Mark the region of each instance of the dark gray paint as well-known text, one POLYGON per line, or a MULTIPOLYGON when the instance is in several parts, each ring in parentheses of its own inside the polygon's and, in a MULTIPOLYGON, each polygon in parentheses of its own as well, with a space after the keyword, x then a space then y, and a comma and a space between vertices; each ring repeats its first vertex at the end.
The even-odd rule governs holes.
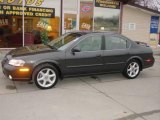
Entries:
POLYGON ((29 49, 25 47, 19 48, 8 53, 2 62, 3 71, 4 71, 6 75, 12 74, 14 78, 12 79, 16 80, 23 79, 29 80, 32 78, 32 74, 34 70, 38 65, 46 63, 50 63, 55 66, 57 67, 57 68, 61 73, 61 77, 74 76, 82 75, 97 74, 105 73, 118 72, 122 72, 126 65, 128 61, 134 58, 138 59, 142 64, 142 68, 144 68, 151 67, 154 63, 153 53, 150 47, 143 46, 139 45, 125 37, 121 35, 112 33, 92 33, 94 32, 88 33, 82 32, 82 36, 76 41, 66 49, 62 51, 54 50, 44 45, 39 45, 28 47, 29 49), (90 52, 77 52, 73 54, 71 51, 72 48, 87 36, 91 36, 93 35, 101 35, 102 37, 102 50, 98 51, 90 52), (128 43, 128 48, 123 50, 105 50, 105 43, 104 36, 114 36, 112 35, 116 36, 115 35, 127 40, 129 44, 128 43), (26 62, 25 66, 29 67, 31 70, 30 74, 25 76, 21 76, 16 73, 17 67, 15 67, 8 65, 8 60, 13 59, 11 58, 18 59, 22 59, 26 61, 26 62), (148 58, 152 59, 152 63, 145 63, 148 58), (41 46, 40 50, 39 46, 41 46))

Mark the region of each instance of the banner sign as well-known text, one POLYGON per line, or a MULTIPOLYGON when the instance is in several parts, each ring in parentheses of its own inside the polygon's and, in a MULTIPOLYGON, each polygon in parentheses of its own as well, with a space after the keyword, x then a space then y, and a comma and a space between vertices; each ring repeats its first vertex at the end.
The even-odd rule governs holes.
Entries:
POLYGON ((158 33, 159 21, 159 17, 157 16, 151 16, 151 22, 150 29, 150 33, 156 33, 157 34, 158 33))
POLYGON ((46 8, 38 7, 26 6, 22 7, 24 6, 9 5, 0 5, 0 15, 11 16, 22 16, 23 14, 23 9, 24 11, 24 16, 29 17, 39 17, 50 18, 54 18, 55 16, 55 9, 53 8, 46 8))
POLYGON ((93 21, 93 2, 90 2, 86 1, 88 2, 82 1, 80 3, 80 30, 92 30, 92 26, 94 25, 92 25, 93 21))
POLYGON ((158 40, 159 36, 158 38, 159 34, 158 36, 159 21, 159 17, 157 16, 151 16, 150 30, 150 42, 149 43, 152 48, 156 48, 157 46, 158 40))
POLYGON ((116 9, 120 9, 120 2, 116 1, 100 0, 95 0, 95 7, 99 7, 108 8, 116 9))
MULTIPOLYGON (((23 4, 23 0, 0 0, 0 4, 14 5, 22 5, 23 4)), ((44 3, 44 0, 25 0, 25 5, 29 5, 40 6, 44 3)))

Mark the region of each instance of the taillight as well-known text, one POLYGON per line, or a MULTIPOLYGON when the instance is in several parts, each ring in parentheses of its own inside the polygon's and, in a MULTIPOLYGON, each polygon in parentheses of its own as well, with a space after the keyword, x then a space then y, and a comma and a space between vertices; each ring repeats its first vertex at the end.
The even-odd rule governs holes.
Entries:
POLYGON ((148 62, 152 62, 152 59, 149 58, 145 61, 148 62))

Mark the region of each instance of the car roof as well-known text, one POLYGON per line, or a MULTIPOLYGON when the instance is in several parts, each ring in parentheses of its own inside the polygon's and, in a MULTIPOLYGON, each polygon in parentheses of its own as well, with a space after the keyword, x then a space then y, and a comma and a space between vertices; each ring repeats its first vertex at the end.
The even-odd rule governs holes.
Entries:
POLYGON ((107 35, 115 35, 119 33, 113 32, 109 32, 103 31, 105 32, 97 31, 73 31, 69 33, 75 33, 83 35, 81 36, 88 34, 99 34, 99 33, 107 35))

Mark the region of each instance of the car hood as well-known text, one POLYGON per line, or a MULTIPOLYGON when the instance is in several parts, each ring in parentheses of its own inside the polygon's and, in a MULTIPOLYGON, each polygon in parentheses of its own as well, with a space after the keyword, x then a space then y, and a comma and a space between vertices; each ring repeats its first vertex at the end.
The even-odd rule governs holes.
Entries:
POLYGON ((46 52, 53 51, 53 49, 52 49, 48 46, 46 45, 40 44, 38 45, 34 45, 22 47, 15 49, 10 51, 7 55, 11 55, 13 57, 21 56, 26 55, 34 54, 38 54, 46 52))

